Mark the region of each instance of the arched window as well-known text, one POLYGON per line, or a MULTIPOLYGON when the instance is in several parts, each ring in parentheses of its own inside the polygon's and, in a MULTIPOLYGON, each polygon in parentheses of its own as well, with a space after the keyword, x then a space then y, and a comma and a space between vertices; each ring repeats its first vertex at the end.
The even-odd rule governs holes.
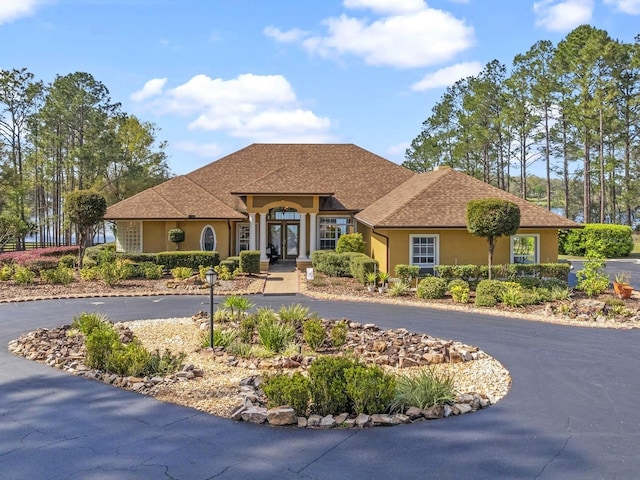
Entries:
POLYGON ((201 250, 208 251, 214 251, 216 247, 216 238, 214 229, 208 224, 202 231, 200 244, 201 246, 201 250))

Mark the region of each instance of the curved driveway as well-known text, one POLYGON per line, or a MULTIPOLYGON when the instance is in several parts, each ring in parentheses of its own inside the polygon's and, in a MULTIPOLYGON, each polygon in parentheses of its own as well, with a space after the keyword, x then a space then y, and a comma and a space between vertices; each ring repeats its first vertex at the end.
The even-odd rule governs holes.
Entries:
POLYGON ((326 317, 372 322, 386 328, 399 326, 476 345, 500 360, 511 371, 513 382, 510 394, 495 406, 470 415, 391 428, 316 431, 265 427, 231 421, 82 379, 9 354, 6 344, 25 331, 68 323, 78 312, 98 310, 106 312, 112 320, 184 316, 207 309, 207 298, 191 296, 43 301, 0 305, 0 479, 335 479, 342 478, 357 479, 627 479, 640 477, 640 331, 605 330, 560 326, 534 322, 411 307, 313 300, 305 297, 253 297, 258 306, 300 302, 326 317))

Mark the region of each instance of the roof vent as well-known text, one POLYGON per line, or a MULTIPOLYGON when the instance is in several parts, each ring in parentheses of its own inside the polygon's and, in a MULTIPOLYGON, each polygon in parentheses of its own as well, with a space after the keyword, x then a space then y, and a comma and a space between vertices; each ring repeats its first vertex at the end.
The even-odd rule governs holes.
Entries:
POLYGON ((434 170, 435 171, 451 169, 451 167, 447 165, 439 165, 435 167, 434 170))

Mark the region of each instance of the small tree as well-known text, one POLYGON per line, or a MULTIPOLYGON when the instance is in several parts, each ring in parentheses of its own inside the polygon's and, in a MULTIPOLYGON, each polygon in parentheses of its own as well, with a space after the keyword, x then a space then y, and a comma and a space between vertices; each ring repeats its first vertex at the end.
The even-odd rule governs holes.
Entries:
POLYGON ((179 250, 179 243, 183 242, 185 239, 185 231, 179 228, 175 228, 168 231, 168 240, 176 244, 176 250, 179 250))
POLYGON ((88 241, 92 236, 92 231, 96 224, 103 221, 107 206, 105 197, 97 192, 89 190, 80 190, 66 194, 65 200, 64 211, 68 221, 77 226, 77 242, 79 249, 78 268, 82 269, 83 258, 88 241))
POLYGON ((501 199, 482 199, 480 200, 472 200, 467 204, 466 217, 467 228, 469 232, 476 236, 485 237, 488 242, 488 259, 489 279, 491 279, 494 252, 496 241, 500 236, 509 236, 516 233, 520 225, 520 209, 515 203, 501 199))
POLYGON ((361 233, 353 233, 351 234, 344 234, 339 237, 337 243, 335 250, 337 254, 338 253, 351 252, 364 253, 365 249, 365 244, 361 233))

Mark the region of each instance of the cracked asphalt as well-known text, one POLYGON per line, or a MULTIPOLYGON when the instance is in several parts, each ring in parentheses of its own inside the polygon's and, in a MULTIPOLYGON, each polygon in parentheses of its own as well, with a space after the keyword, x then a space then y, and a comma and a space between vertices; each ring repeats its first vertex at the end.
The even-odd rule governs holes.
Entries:
POLYGON ((191 315, 207 308, 208 298, 183 296, 42 301, 0 305, 0 479, 181 479, 370 479, 640 479, 640 381, 640 330, 599 330, 412 307, 314 300, 303 296, 252 297, 258 306, 303 303, 325 317, 373 322, 384 328, 399 327, 474 344, 500 360, 511 371, 513 386, 508 396, 490 409, 459 417, 390 428, 312 431, 237 423, 77 377, 10 354, 6 344, 23 333, 41 327, 55 327, 70 322, 73 316, 84 311, 104 311, 114 321, 191 315))

